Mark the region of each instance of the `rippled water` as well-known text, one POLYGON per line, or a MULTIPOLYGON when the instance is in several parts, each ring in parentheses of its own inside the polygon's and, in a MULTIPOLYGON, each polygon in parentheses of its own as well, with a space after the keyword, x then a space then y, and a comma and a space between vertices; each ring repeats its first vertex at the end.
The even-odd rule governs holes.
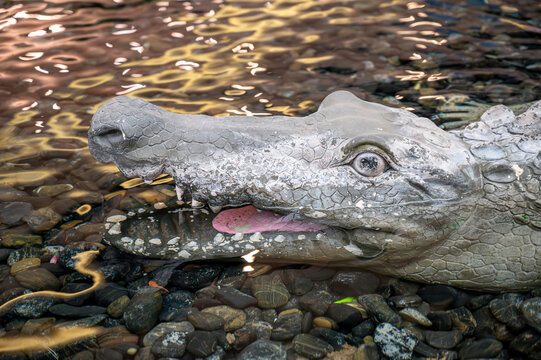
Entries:
MULTIPOLYGON (((86 135, 92 114, 99 105, 115 95, 140 97, 171 111, 225 116, 235 114, 258 115, 280 114, 303 115, 314 111, 324 96, 335 90, 346 89, 365 99, 402 107, 427 116, 436 115, 443 104, 452 105, 468 100, 484 104, 518 104, 541 99, 541 5, 538 0, 388 1, 279 0, 275 1, 167 1, 103 0, 83 1, 49 0, 45 1, 4 1, 0 6, 0 184, 7 185, 30 193, 43 184, 70 183, 76 188, 71 195, 81 206, 64 214, 64 222, 72 219, 71 214, 85 214, 95 204, 83 195, 90 192, 107 194, 113 186, 96 180, 117 171, 114 166, 96 163, 88 153, 86 135)), ((30 200, 36 209, 48 205, 47 200, 30 200)), ((448 119, 444 116, 434 118, 439 123, 448 119)))

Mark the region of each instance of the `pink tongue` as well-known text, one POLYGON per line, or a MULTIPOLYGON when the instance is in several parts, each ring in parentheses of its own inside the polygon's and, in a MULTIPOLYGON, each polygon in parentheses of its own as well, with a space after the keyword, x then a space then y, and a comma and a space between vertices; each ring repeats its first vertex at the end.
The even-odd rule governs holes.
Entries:
POLYGON ((219 213, 214 219, 212 223, 214 228, 218 231, 232 234, 237 233, 241 233, 245 234, 258 232, 273 231, 308 232, 316 232, 325 229, 325 225, 311 223, 291 220, 288 216, 279 215, 267 210, 258 210, 253 206, 249 205, 243 207, 225 210, 219 213))

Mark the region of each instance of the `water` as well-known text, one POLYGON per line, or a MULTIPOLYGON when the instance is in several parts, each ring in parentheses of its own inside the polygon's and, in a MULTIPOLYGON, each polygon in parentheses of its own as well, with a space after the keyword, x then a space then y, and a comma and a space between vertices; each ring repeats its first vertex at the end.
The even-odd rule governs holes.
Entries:
MULTIPOLYGON (((175 112, 224 116, 236 114, 265 116, 273 114, 304 115, 314 111, 324 96, 335 90, 346 89, 364 99, 402 107, 424 116, 435 116, 444 108, 468 101, 473 112, 478 104, 520 104, 541 99, 541 6, 537 0, 497 1, 293 1, 164 1, 108 0, 82 1, 49 0, 45 1, 6 1, 0 8, 0 184, 24 192, 20 198, 31 203, 35 210, 59 202, 51 197, 35 197, 33 192, 41 185, 73 184, 60 222, 50 231, 42 233, 44 239, 54 238, 61 227, 67 228, 85 221, 98 222, 101 196, 111 199, 115 186, 124 181, 114 166, 97 163, 88 153, 86 134, 92 114, 98 106, 117 94, 138 97, 175 112)), ((0 225, 3 233, 30 233, 29 227, 0 225)), ((438 124, 459 119, 441 113, 435 120, 438 124)), ((126 189, 142 183, 136 180, 123 183, 126 189)))

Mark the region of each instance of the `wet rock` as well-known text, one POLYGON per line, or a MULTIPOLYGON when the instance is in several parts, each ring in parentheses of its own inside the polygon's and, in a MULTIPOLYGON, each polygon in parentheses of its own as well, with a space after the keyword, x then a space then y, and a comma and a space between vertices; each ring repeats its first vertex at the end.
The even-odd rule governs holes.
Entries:
POLYGON ((18 190, 10 186, 2 185, 0 185, 0 202, 9 202, 19 200, 28 196, 26 192, 18 190))
POLYGON ((454 348, 457 344, 461 342, 463 338, 461 332, 457 330, 445 331, 432 331, 426 330, 422 333, 424 333, 425 341, 430 345, 437 348, 442 349, 450 349, 454 348))
POLYGON ((244 310, 247 316, 247 322, 256 321, 258 321, 262 319, 262 310, 254 306, 255 307, 249 307, 245 309, 244 310))
POLYGON ((224 320, 224 331, 228 332, 233 331, 245 325, 246 321, 246 314, 241 310, 235 309, 225 305, 220 306, 212 307, 201 310, 204 313, 210 313, 220 317, 224 320))
POLYGON ((131 333, 127 330, 125 326, 117 326, 108 328, 101 332, 98 338, 98 345, 103 348, 115 348, 122 345, 127 344, 136 344, 140 338, 138 336, 131 333))
POLYGON ((174 270, 169 281, 169 286, 174 286, 179 289, 190 290, 196 290, 201 288, 205 286, 214 280, 220 273, 223 269, 223 267, 219 265, 208 265, 196 268, 189 271, 179 270, 174 270))
POLYGON ((448 308, 450 304, 454 302, 458 294, 457 290, 449 286, 441 285, 428 285, 419 289, 418 294, 423 300, 431 305, 432 309, 437 310, 442 310, 448 308))
POLYGON ((183 356, 186 348, 186 340, 184 332, 173 331, 163 335, 155 340, 151 348, 151 352, 158 357, 162 357, 179 358, 183 356))
POLYGON ((206 357, 211 355, 215 350, 217 345, 217 341, 216 337, 213 333, 206 331, 195 331, 191 336, 187 344, 186 350, 193 355, 199 357, 206 357))
MULTIPOLYGON (((32 206, 30 203, 22 202, 7 202, 3 203, 0 203, 0 223, 10 226, 18 225, 24 223, 23 218, 29 215, 32 210, 32 206)), ((12 247, 4 244, 5 238, 2 242, 3 246, 12 247)))
POLYGON ((238 309, 243 309, 247 307, 256 305, 258 301, 256 298, 231 287, 226 286, 218 289, 215 294, 215 297, 224 304, 238 309))
POLYGON ((187 316, 188 321, 190 321, 196 329, 203 330, 211 331, 213 330, 222 329, 225 323, 223 318, 214 314, 206 312, 193 312, 187 316))
POLYGON ((432 328, 438 330, 448 330, 452 329, 453 323, 450 315, 445 311, 432 311, 434 312, 430 312, 427 316, 428 318, 432 323, 432 328))
POLYGON ((486 294, 482 295, 476 296, 470 299, 466 305, 467 308, 471 310, 476 310, 488 304, 493 298, 493 296, 489 294, 486 294))
POLYGON ((324 315, 331 303, 333 302, 334 298, 330 293, 324 290, 313 290, 299 298, 299 303, 302 308, 313 313, 314 315, 319 316, 324 315))
POLYGON ((128 295, 128 290, 124 287, 118 284, 108 282, 104 284, 94 292, 94 298, 97 304, 98 305, 107 307, 107 306, 120 297, 128 295))
POLYGON ((73 189, 73 185, 69 184, 56 184, 54 185, 43 185, 33 190, 33 193, 40 197, 54 197, 62 193, 69 191, 73 189))
POLYGON ((252 286, 252 293, 256 298, 258 302, 258 306, 261 308, 276 308, 284 305, 290 300, 290 294, 280 278, 279 274, 274 274, 272 275, 259 276, 253 279, 252 286))
POLYGON ((373 342, 365 344, 363 344, 358 347, 353 356, 353 360, 379 360, 379 356, 376 344, 373 342))
POLYGON ((231 266, 225 268, 216 281, 216 285, 219 287, 232 287, 238 289, 242 287, 247 278, 247 273, 243 271, 243 266, 231 266))
POLYGON ((298 334, 292 341, 293 348, 298 355, 304 356, 310 359, 319 359, 324 357, 329 353, 333 351, 333 347, 329 344, 322 340, 314 336, 306 334, 298 334))
POLYGON ((239 354, 237 358, 239 360, 259 360, 263 359, 270 360, 286 360, 287 356, 287 352, 284 346, 277 342, 266 340, 257 340, 243 349, 239 354))
POLYGON ((118 318, 122 317, 123 314, 129 305, 130 299, 127 295, 124 295, 112 302, 107 308, 107 312, 111 317, 118 318))
POLYGON ((7 259, 7 264, 10 266, 17 262, 30 257, 38 258, 41 256, 41 252, 38 248, 30 247, 25 247, 10 252, 10 253, 7 259))
POLYGON ((66 304, 57 304, 59 305, 54 305, 49 308, 49 312, 55 315, 63 317, 85 317, 97 315, 106 313, 106 308, 99 306, 90 305, 84 306, 74 306, 66 304))
POLYGON ((2 248, 1 250, 0 248, 0 262, 3 263, 7 260, 11 252, 11 250, 2 248))
POLYGON ((97 360, 122 360, 123 358, 122 353, 119 352, 115 350, 108 348, 101 348, 97 350, 96 349, 95 358, 97 360))
POLYGON ((392 310, 388 305, 383 297, 379 295, 371 294, 369 295, 363 295, 358 297, 358 302, 369 311, 369 313, 377 318, 379 322, 388 322, 396 326, 400 327, 402 323, 401 317, 392 310))
POLYGON ((41 268, 33 268, 25 270, 20 272, 15 275, 16 280, 23 286, 33 291, 52 290, 59 290, 61 284, 59 280, 52 273, 45 269, 40 267, 41 268))
POLYGON ((272 325, 267 322, 263 321, 252 321, 246 323, 245 327, 251 331, 255 334, 257 339, 260 340, 270 340, 273 328, 272 325))
POLYGON ((54 304, 60 300, 54 298, 48 297, 43 297, 37 296, 35 297, 30 297, 18 302, 11 308, 12 313, 19 316, 27 318, 37 318, 43 315, 54 304))
POLYGON ((265 321, 271 324, 273 324, 277 318, 278 314, 275 309, 268 309, 261 312, 261 320, 265 321))
POLYGON ((272 329, 271 339, 280 341, 292 339, 295 336, 301 332, 302 322, 302 314, 299 310, 291 309, 292 310, 287 310, 280 313, 277 318, 273 325, 273 331, 272 329))
POLYGON ((518 330, 522 329, 525 325, 525 321, 520 317, 520 312, 518 308, 513 304, 498 298, 497 298, 490 301, 489 308, 493 316, 499 321, 509 326, 511 329, 518 330))
POLYGON ((162 297, 159 291, 151 291, 137 294, 132 298, 124 313, 123 318, 127 328, 131 331, 137 334, 145 333, 151 329, 155 325, 158 320, 158 317, 162 307, 162 297))
POLYGON ((322 267, 312 266, 310 267, 305 269, 299 270, 302 274, 304 276, 314 281, 322 281, 327 280, 333 277, 336 272, 337 271, 333 269, 328 267, 322 267))
POLYGON ((18 234, 7 234, 2 236, 1 245, 8 248, 19 248, 27 246, 42 246, 42 237, 38 235, 18 234))
POLYGON ((163 305, 162 310, 160 314, 160 321, 170 321, 176 318, 185 309, 191 306, 194 296, 191 292, 183 290, 179 290, 167 294, 163 296, 163 305))
POLYGON ((502 343, 495 339, 482 339, 480 340, 474 341, 462 347, 459 352, 459 357, 462 359, 471 359, 492 358, 496 357, 502 351, 503 347, 502 343))
POLYGON ((246 327, 244 327, 234 331, 233 336, 234 334, 234 339, 232 344, 233 348, 235 351, 239 351, 257 339, 256 333, 250 329, 246 327))
POLYGON ((294 269, 289 269, 281 271, 281 277, 284 284, 290 293, 294 295, 301 296, 305 294, 310 291, 313 287, 313 281, 307 277, 303 276, 301 271, 294 269))
POLYGON ((51 229, 57 225, 62 219, 61 215, 60 215, 50 208, 49 207, 46 207, 30 212, 24 219, 30 227, 32 231, 38 233, 47 231, 51 229))
POLYGON ((10 270, 11 275, 15 275, 18 273, 32 268, 39 267, 41 264, 41 260, 38 258, 26 258, 13 264, 10 270))
POLYGON ((317 327, 310 330, 310 335, 317 337, 323 340, 334 348, 334 350, 339 350, 345 343, 346 345, 346 340, 345 336, 341 333, 331 329, 319 327, 317 327))
POLYGON ((73 360, 94 360, 94 355, 91 351, 87 350, 85 350, 75 354, 72 359, 73 360))
MULTIPOLYGON (((60 291, 64 293, 72 294, 76 293, 81 292, 91 287, 91 285, 87 283, 66 283, 60 291)), ((93 295, 90 291, 85 293, 81 294, 72 298, 66 299, 65 302, 70 305, 77 306, 83 305, 83 303, 93 295)))
POLYGON ((319 327, 331 329, 336 329, 334 330, 340 329, 338 325, 335 321, 330 318, 321 316, 322 317, 317 317, 313 319, 312 323, 313 327, 319 327))
POLYGON ((432 325, 432 322, 424 315, 416 309, 414 308, 405 308, 401 310, 400 310, 398 314, 405 320, 408 321, 428 327, 432 325))
MULTIPOLYGON (((509 348, 519 353, 526 355, 541 354, 541 336, 533 330, 527 330, 514 337, 515 338, 509 343, 509 348)), ((533 355, 532 359, 539 359, 540 357, 535 358, 533 355)))
POLYGON ((329 305, 327 310, 326 315, 335 321, 342 328, 350 329, 357 325, 362 321, 364 317, 362 312, 357 308, 348 305, 344 303, 333 303, 329 305))
POLYGON ((455 309, 449 310, 448 313, 452 319, 454 329, 460 330, 464 336, 469 336, 473 334, 475 329, 477 325, 476 321, 472 314, 466 307, 460 307, 455 309))
POLYGON ((520 308, 525 320, 529 325, 535 329, 541 334, 541 297, 534 297, 526 300, 522 303, 520 308))
POLYGON ((379 285, 380 281, 376 275, 368 272, 342 272, 342 271, 335 274, 330 283, 330 289, 342 296, 356 296, 373 293, 379 285))
POLYGON ((420 306, 423 301, 418 295, 398 295, 400 296, 396 296, 389 298, 389 303, 396 308, 400 309, 407 308, 415 308, 419 306, 420 306))
POLYGON ((106 280, 115 282, 123 279, 131 269, 131 264, 127 262, 113 262, 115 263, 102 264, 99 269, 104 276, 106 280))
POLYGON ((362 339, 365 337, 373 334, 375 329, 376 324, 375 324, 373 320, 369 319, 364 321, 360 324, 353 328, 351 332, 353 336, 362 339))
POLYGON ((405 281, 397 279, 390 279, 389 284, 395 296, 399 296, 414 295, 416 294, 419 288, 419 284, 405 281))
POLYGON ((399 360, 406 360, 411 359, 413 350, 418 341, 410 330, 404 329, 399 329, 390 323, 385 322, 378 325, 375 330, 374 337, 374 341, 379 347, 383 354, 391 358, 399 360))
POLYGON ((195 330, 192 324, 186 321, 180 322, 164 322, 160 323, 150 330, 143 338, 143 346, 150 346, 159 338, 165 334, 175 332, 184 334, 185 337, 189 337, 195 330))
POLYGON ((48 318, 31 319, 26 321, 22 328, 21 327, 20 333, 24 335, 28 335, 39 334, 48 329, 55 323, 56 319, 53 317, 46 317, 48 318))

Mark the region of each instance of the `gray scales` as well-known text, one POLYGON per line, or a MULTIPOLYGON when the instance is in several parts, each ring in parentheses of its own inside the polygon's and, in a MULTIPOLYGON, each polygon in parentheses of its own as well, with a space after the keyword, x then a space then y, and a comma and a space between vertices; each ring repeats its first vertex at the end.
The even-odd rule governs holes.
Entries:
POLYGON ((461 130, 443 131, 431 121, 406 111, 360 100, 349 92, 337 91, 326 97, 316 113, 303 117, 274 116, 261 118, 239 116, 223 117, 175 114, 136 98, 116 97, 101 106, 94 115, 89 132, 89 150, 98 161, 115 163, 125 176, 150 180, 163 173, 173 176, 179 193, 188 190, 196 204, 207 204, 214 210, 251 204, 257 208, 285 214, 291 219, 326 225, 319 231, 271 231, 249 234, 221 233, 212 227, 212 212, 193 213, 189 208, 153 214, 150 219, 137 216, 122 222, 107 224, 106 241, 128 252, 149 257, 188 260, 230 258, 252 253, 261 262, 308 263, 358 267, 383 274, 428 283, 438 283, 480 290, 526 290, 540 285, 541 253, 541 101, 517 117, 503 104, 486 110, 479 121, 461 130), (175 212, 189 216, 188 222, 170 215, 175 212), (142 233, 151 235, 139 239, 142 233))

